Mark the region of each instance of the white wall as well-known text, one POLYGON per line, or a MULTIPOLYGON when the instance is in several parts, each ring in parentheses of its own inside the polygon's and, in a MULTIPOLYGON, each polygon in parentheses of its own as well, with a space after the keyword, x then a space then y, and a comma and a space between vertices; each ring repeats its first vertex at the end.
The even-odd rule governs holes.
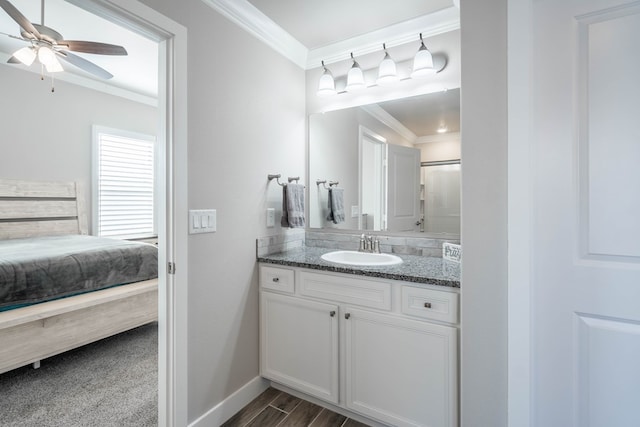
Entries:
POLYGON ((358 218, 351 218, 351 206, 358 206, 359 176, 359 131, 360 125, 384 138, 387 143, 412 147, 412 144, 394 130, 362 109, 356 107, 309 115, 309 173, 311 186, 309 190, 309 227, 314 228, 341 229, 353 230, 358 228, 358 218), (316 179, 331 181, 339 181, 339 187, 344 188, 344 202, 346 217, 344 222, 336 224, 326 220, 328 213, 327 203, 328 191, 322 186, 315 185, 316 179))
POLYGON ((506 61, 507 37, 507 0, 461 1, 461 44, 463 61, 461 95, 462 187, 462 207, 461 240, 464 252, 462 266, 461 293, 461 426, 507 426, 507 84, 506 61))
POLYGON ((41 81, 39 75, 19 69, 22 66, 10 66, 2 64, 0 68, 0 80, 2 84, 2 102, 0 106, 0 121, 2 129, 0 163, 0 176, 4 178, 52 181, 80 181, 84 182, 89 221, 91 221, 91 173, 92 125, 99 125, 152 135, 157 133, 157 108, 61 81, 55 81, 55 93, 50 93, 50 78, 41 81))
POLYGON ((186 27, 188 32, 189 209, 217 208, 217 233, 189 236, 189 314, 188 359, 189 369, 188 418, 191 423, 258 375, 258 298, 255 238, 278 232, 280 228, 266 229, 266 207, 276 207, 278 225, 281 209, 281 188, 274 182, 268 183, 267 174, 280 172, 283 177, 298 175, 305 180, 305 131, 304 72, 286 59, 200 1, 143 0, 147 5, 186 27))
POLYGON ((421 149, 421 161, 426 162, 452 160, 460 159, 461 153, 461 142, 458 134, 455 136, 447 137, 445 133, 444 138, 440 138, 431 142, 419 144, 415 144, 415 148, 421 149))
POLYGON ((358 225, 357 218, 351 218, 350 207, 358 204, 358 113, 356 109, 346 109, 322 114, 317 114, 309 117, 309 156, 310 160, 309 171, 310 182, 309 195, 309 227, 314 228, 347 229, 357 229, 358 225), (315 183, 318 179, 327 181, 326 187, 329 181, 339 181, 339 187, 344 189, 345 221, 338 225, 326 220, 328 213, 328 192, 321 183, 318 187, 315 183))

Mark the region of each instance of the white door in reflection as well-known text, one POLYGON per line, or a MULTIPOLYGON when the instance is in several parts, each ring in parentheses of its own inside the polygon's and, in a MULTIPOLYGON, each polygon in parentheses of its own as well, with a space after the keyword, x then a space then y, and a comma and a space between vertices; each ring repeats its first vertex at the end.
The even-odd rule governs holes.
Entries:
POLYGON ((360 132, 360 212, 359 229, 364 230, 384 230, 384 225, 383 220, 386 195, 385 171, 386 145, 385 139, 361 127, 360 132))
POLYGON ((388 170, 387 177, 388 196, 387 205, 387 231, 419 231, 421 226, 419 197, 420 189, 420 150, 404 146, 387 144, 387 166, 388 170))

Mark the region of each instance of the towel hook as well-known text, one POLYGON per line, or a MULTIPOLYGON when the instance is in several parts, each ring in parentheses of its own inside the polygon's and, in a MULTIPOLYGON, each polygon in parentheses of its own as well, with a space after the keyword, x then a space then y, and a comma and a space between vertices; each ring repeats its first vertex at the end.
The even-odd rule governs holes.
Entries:
POLYGON ((279 185, 284 187, 285 185, 286 187, 286 183, 280 183, 279 179, 281 176, 281 174, 269 174, 268 177, 268 181, 275 179, 278 184, 279 185))
POLYGON ((321 183, 323 185, 324 189, 328 190, 333 186, 335 185, 336 187, 339 183, 339 181, 329 181, 329 187, 327 187, 326 182, 327 184, 327 180, 322 180, 318 179, 316 180, 316 184, 318 187, 321 183))
POLYGON ((316 184, 318 187, 321 183, 323 185, 324 189, 328 190, 330 188, 326 186, 327 180, 322 180, 318 179, 316 180, 316 184))

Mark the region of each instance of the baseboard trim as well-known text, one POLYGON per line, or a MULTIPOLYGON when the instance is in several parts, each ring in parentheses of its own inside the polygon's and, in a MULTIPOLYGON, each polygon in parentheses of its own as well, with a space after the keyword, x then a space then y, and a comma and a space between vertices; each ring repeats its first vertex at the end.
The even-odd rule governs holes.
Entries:
POLYGON ((257 376, 231 395, 188 425, 191 427, 218 427, 226 421, 269 387, 269 382, 261 377, 257 376))

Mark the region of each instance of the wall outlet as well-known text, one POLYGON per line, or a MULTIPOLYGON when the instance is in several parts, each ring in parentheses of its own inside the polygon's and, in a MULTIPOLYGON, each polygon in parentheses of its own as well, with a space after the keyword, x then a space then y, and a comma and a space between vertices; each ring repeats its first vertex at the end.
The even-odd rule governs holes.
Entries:
POLYGON ((273 208, 267 208, 266 213, 266 226, 269 227, 274 227, 275 225, 275 209, 273 208))

